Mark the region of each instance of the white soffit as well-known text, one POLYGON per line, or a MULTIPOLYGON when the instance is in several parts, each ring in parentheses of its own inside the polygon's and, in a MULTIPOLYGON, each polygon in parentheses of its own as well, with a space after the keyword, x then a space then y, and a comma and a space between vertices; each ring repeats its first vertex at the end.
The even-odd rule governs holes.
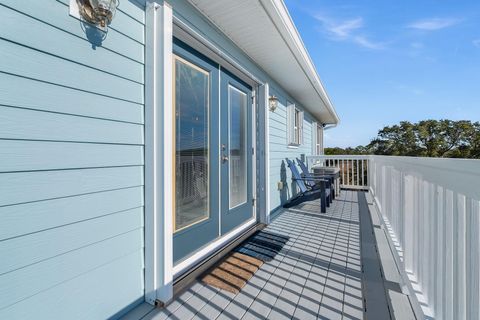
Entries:
POLYGON ((194 6, 225 34, 253 60, 283 87, 289 94, 318 119, 325 124, 337 124, 339 119, 320 80, 315 68, 282 0, 222 0, 218 1, 206 0, 189 0, 194 6))

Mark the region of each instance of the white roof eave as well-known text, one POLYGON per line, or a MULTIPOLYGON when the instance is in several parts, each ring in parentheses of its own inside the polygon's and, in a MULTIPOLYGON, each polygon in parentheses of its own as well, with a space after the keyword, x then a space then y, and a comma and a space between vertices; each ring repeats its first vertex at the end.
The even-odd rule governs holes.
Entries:
POLYGON ((339 124, 339 118, 318 75, 313 63, 289 14, 282 0, 224 0, 220 1, 202 0, 189 0, 192 4, 225 34, 254 61, 263 69, 296 100, 316 118, 324 124, 339 124))

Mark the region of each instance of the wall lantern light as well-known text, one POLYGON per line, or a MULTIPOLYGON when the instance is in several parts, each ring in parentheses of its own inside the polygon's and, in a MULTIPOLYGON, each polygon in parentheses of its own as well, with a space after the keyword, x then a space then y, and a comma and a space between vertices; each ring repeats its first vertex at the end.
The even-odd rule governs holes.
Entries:
POLYGON ((118 5, 118 0, 76 0, 78 4, 79 11, 83 18, 88 22, 93 24, 98 25, 104 30, 111 22, 115 13, 116 9, 118 5))
POLYGON ((278 99, 275 95, 269 97, 269 110, 273 112, 274 112, 278 106, 278 99))

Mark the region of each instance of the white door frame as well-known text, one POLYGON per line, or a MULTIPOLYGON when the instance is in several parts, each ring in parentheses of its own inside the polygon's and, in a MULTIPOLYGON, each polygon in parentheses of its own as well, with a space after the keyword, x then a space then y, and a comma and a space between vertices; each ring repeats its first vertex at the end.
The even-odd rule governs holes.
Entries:
MULTIPOLYGON (((269 88, 267 83, 263 83, 205 38, 199 39, 199 35, 193 30, 186 30, 218 55, 222 60, 235 68, 255 83, 257 106, 256 113, 264 113, 259 126, 265 126, 261 135, 257 136, 258 130, 254 130, 254 138, 255 158, 261 156, 263 173, 260 190, 253 189, 259 210, 253 207, 254 214, 253 218, 232 231, 201 249, 190 258, 174 267, 173 262, 173 225, 174 193, 172 189, 175 171, 173 158, 174 156, 173 125, 175 118, 172 106, 173 100, 173 72, 172 68, 173 50, 173 30, 174 22, 181 25, 184 30, 188 27, 174 16, 171 5, 162 0, 146 0, 145 87, 145 167, 144 171, 145 195, 145 301, 151 304, 166 303, 173 298, 173 281, 175 274, 192 266, 211 252, 221 247, 259 221, 267 224, 269 220, 268 128, 268 106, 269 88), (261 139, 257 147, 256 139, 261 139)), ((256 169, 251 174, 256 175, 256 169)))
POLYGON ((258 104, 259 120, 259 125, 263 126, 263 128, 259 128, 258 133, 259 133, 260 145, 259 149, 264 153, 259 155, 261 160, 260 171, 263 170, 263 175, 259 172, 261 177, 258 197, 259 197, 258 203, 259 211, 259 222, 266 224, 270 224, 270 165, 269 161, 270 157, 269 143, 269 115, 270 117, 269 102, 270 92, 269 83, 264 83, 259 89, 259 100, 258 104))

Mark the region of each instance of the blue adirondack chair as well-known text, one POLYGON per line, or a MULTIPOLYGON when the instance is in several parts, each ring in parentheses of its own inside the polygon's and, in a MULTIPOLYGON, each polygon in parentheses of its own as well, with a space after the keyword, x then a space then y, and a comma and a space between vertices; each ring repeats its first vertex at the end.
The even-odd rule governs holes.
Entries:
POLYGON ((329 207, 331 201, 330 180, 321 178, 312 178, 302 177, 299 172, 294 162, 287 158, 286 160, 287 164, 291 171, 292 175, 292 179, 298 187, 300 191, 297 195, 284 205, 284 208, 288 208, 299 204, 303 202, 320 198, 321 212, 326 214, 326 207, 329 207), (304 182, 314 182, 313 186, 309 184, 308 185, 304 182))
MULTIPOLYGON (((331 175, 317 175, 311 172, 309 172, 308 168, 304 162, 300 159, 296 158, 297 162, 300 167, 302 171, 302 175, 303 177, 312 178, 317 178, 326 179, 330 180, 330 184, 331 200, 335 200, 335 192, 334 181, 335 177, 331 175)), ((312 180, 313 181, 306 182, 307 185, 313 186, 316 183, 312 180)))

